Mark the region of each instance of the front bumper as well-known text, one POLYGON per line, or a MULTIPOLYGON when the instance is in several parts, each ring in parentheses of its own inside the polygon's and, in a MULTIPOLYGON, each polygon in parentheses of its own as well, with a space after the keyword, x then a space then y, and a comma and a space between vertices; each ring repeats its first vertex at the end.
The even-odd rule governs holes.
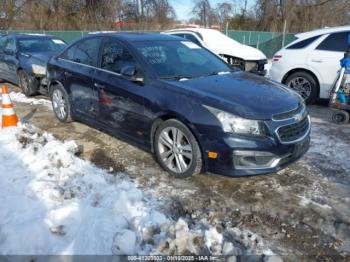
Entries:
POLYGON ((234 135, 225 133, 221 139, 206 138, 202 137, 201 142, 205 157, 206 168, 208 172, 230 176, 244 176, 274 173, 286 167, 299 159, 308 151, 310 144, 311 121, 305 108, 297 111, 300 113, 295 115, 293 111, 277 115, 275 120, 265 121, 266 128, 269 135, 266 137, 254 137, 234 135), (209 157, 209 152, 216 152, 218 156, 214 159, 209 157), (295 120, 295 117, 300 114, 302 120, 295 120), (295 129, 297 136, 290 136, 295 129), (278 117, 285 117, 279 121, 278 117), (294 117, 288 117, 292 114, 294 117))
POLYGON ((218 174, 229 176, 247 176, 274 173, 285 168, 289 165, 298 160, 308 151, 310 144, 310 136, 309 134, 302 140, 297 143, 284 145, 277 142, 270 138, 259 140, 261 139, 254 139, 250 140, 234 137, 228 137, 224 139, 224 144, 220 145, 222 149, 219 153, 217 159, 213 159, 207 158, 207 171, 218 174), (241 165, 239 166, 238 158, 243 158, 247 156, 248 162, 245 166, 241 165), (248 166, 252 163, 255 156, 258 156, 256 162, 259 165, 253 166, 255 165, 248 166), (260 155, 262 158, 259 159, 260 155))

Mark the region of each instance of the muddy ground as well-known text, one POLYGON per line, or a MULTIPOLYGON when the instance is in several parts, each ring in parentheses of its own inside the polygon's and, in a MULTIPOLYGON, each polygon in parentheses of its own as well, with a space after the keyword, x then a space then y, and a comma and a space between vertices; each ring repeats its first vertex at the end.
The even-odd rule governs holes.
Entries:
MULTIPOLYGON (((65 124, 59 123, 48 106, 23 103, 16 103, 16 111, 21 119, 29 122, 63 140, 74 140, 82 147, 81 157, 113 172, 125 172, 142 187, 162 201, 164 207, 174 219, 184 215, 190 221, 205 219, 222 231, 228 225, 246 228, 260 235, 271 250, 282 257, 286 261, 326 260, 330 261, 350 259, 350 145, 350 125, 338 126, 330 122, 330 110, 325 106, 319 105, 310 107, 313 124, 311 148, 304 158, 279 173, 253 177, 232 178, 208 174, 202 174, 196 177, 184 180, 174 179, 161 169, 150 154, 97 130, 76 122, 65 124)), ((11 85, 11 91, 20 91, 17 87, 11 85)))

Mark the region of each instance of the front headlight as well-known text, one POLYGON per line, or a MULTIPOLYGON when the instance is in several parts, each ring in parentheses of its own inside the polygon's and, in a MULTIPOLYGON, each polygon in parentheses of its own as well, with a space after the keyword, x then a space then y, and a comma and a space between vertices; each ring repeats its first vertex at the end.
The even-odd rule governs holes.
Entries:
POLYGON ((224 132, 239 134, 258 136, 265 136, 266 134, 264 126, 264 124, 262 121, 246 119, 242 118, 218 109, 207 106, 203 106, 207 109, 213 114, 214 114, 221 124, 224 132))
POLYGON ((46 75, 46 67, 44 66, 33 64, 32 67, 32 72, 37 75, 46 75))

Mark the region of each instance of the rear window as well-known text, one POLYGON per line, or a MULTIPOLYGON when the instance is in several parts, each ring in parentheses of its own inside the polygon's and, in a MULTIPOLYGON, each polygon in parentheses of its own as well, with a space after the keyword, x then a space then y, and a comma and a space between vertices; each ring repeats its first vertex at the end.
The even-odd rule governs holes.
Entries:
POLYGON ((319 35, 317 36, 311 37, 307 39, 301 41, 291 45, 292 46, 290 46, 285 49, 301 49, 306 47, 310 45, 311 44, 321 36, 319 35))
POLYGON ((346 51, 348 48, 348 36, 350 32, 342 32, 338 33, 334 33, 328 36, 317 48, 319 50, 331 51, 340 52, 346 52, 346 51))

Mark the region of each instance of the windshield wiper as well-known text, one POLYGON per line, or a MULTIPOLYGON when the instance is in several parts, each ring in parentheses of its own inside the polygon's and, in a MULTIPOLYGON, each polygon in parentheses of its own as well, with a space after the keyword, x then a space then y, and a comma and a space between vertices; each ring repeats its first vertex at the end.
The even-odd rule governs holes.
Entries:
POLYGON ((160 77, 160 79, 165 80, 174 80, 181 81, 188 80, 193 78, 193 76, 187 75, 175 75, 177 76, 172 76, 160 77))
POLYGON ((224 75, 229 74, 233 72, 232 70, 228 71, 218 71, 220 72, 215 71, 205 75, 203 76, 209 76, 220 75, 224 75))

